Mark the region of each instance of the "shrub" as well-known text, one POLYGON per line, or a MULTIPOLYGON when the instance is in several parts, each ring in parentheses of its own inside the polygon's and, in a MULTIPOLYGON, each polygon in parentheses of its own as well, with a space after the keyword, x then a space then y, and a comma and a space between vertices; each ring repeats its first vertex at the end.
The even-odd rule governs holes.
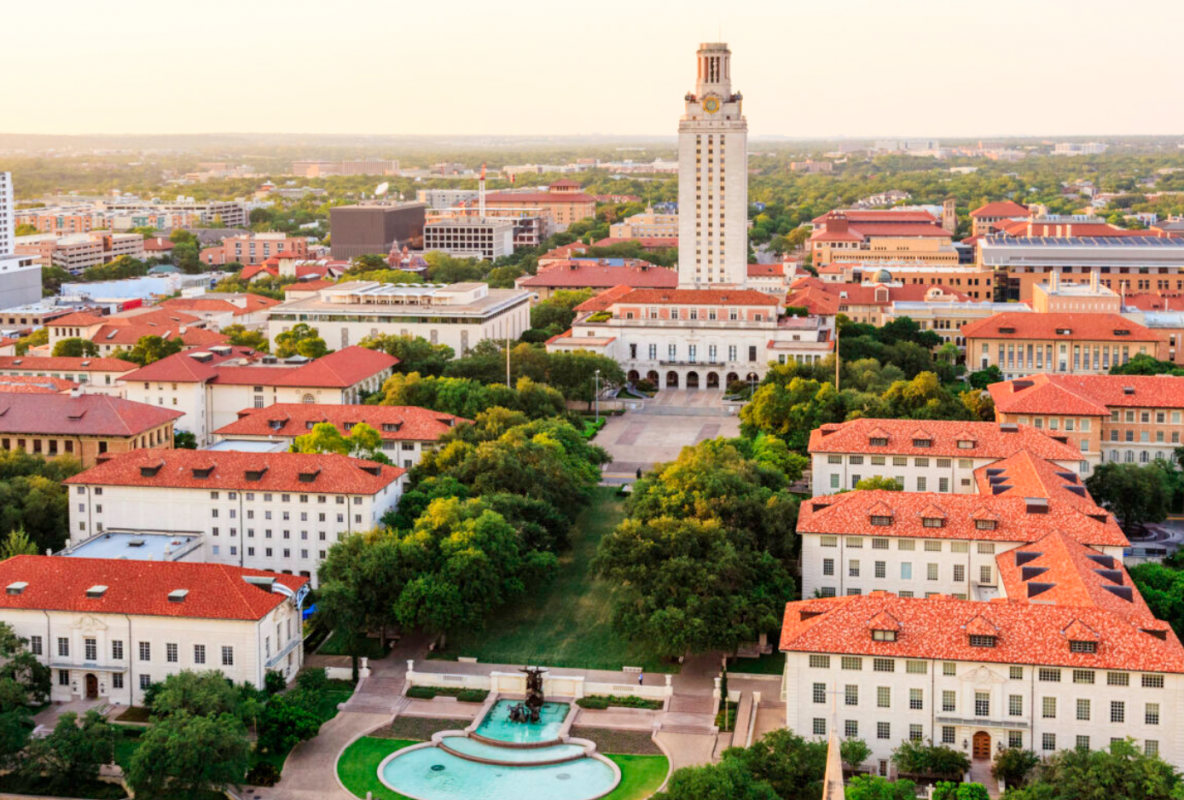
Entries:
POLYGON ((577 699, 576 703, 580 707, 586 709, 595 709, 600 710, 609 708, 609 702, 607 697, 587 696, 577 699))
POLYGON ((934 789, 932 800, 990 800, 990 796, 983 784, 973 783, 957 783, 942 781, 937 783, 934 789))
POLYGON ((934 745, 931 739, 927 744, 920 741, 905 740, 893 753, 892 760, 901 773, 934 776, 960 776, 970 769, 970 760, 965 754, 943 745, 934 745))
POLYGON ((268 670, 265 676, 265 690, 268 695, 273 695, 283 690, 286 686, 286 682, 283 675, 279 671, 273 670, 268 670))
POLYGON ((871 754, 871 749, 864 740, 856 738, 849 738, 844 740, 840 744, 841 760, 846 764, 853 768, 858 767, 870 758, 871 754))
POLYGON ((604 709, 610 707, 621 707, 645 709, 659 709, 663 706, 661 701, 645 698, 632 696, 596 695, 592 695, 577 699, 577 703, 581 708, 594 709, 604 709))
POLYGON ((472 689, 466 689, 456 695, 458 702, 477 703, 483 703, 489 694, 488 690, 472 689))
POLYGON ((655 384, 647 379, 639 379, 634 385, 637 390, 644 392, 651 392, 656 390, 655 384))
POLYGON ((428 700, 432 699, 437 695, 437 691, 434 687, 424 686, 411 686, 406 693, 407 697, 415 699, 424 699, 428 700))
POLYGON ((297 678, 297 684, 300 690, 308 692, 318 693, 327 690, 329 682, 326 671, 322 668, 318 669, 309 669, 300 673, 297 678))
POLYGON ((998 753, 994 760, 992 768, 992 775, 998 780, 1004 781, 1009 788, 1023 785, 1028 775, 1039 764, 1039 757, 1033 751, 1016 748, 1009 748, 998 753))
POLYGON ((272 763, 265 761, 259 761, 248 771, 245 777, 245 782, 251 785, 268 787, 273 786, 280 781, 280 772, 272 763))

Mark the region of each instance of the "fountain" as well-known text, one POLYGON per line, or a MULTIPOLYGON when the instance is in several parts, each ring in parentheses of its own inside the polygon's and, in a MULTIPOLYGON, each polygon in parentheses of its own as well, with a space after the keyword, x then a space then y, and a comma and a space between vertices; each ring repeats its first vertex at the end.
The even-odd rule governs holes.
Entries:
POLYGON ((527 675, 526 694, 524 702, 510 707, 509 712, 509 717, 512 722, 526 724, 540 722, 540 712, 545 703, 543 688, 543 669, 539 667, 526 667, 519 670, 527 675))

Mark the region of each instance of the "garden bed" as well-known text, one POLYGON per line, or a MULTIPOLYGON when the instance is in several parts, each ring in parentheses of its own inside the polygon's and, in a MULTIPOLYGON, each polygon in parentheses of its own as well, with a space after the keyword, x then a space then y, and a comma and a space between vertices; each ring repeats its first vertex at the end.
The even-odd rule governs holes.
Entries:
MULTIPOLYGON (((348 642, 344 633, 335 629, 316 652, 321 655, 347 656, 351 654, 347 650, 348 642)), ((363 639, 362 650, 357 656, 377 660, 385 658, 389 651, 378 638, 369 638, 363 639)))
POLYGON ((412 686, 407 691, 406 696, 413 699, 431 700, 437 697, 455 697, 458 702, 483 703, 488 696, 490 690, 458 687, 412 686))
POLYGON ((653 740, 650 732, 592 727, 576 725, 571 730, 571 736, 590 740, 596 744, 598 752, 605 753, 641 755, 662 755, 662 751, 653 740))
POLYGON ((393 720, 389 725, 372 732, 368 736, 373 738, 420 741, 429 741, 436 732, 463 729, 466 725, 464 720, 422 717, 408 717, 400 716, 393 720))
POLYGON ((133 705, 126 708, 116 719, 117 722, 134 723, 148 723, 150 718, 150 713, 147 708, 133 705))
POLYGON ((580 708, 594 710, 615 707, 656 710, 663 708, 663 702, 659 700, 629 696, 617 696, 591 695, 577 699, 576 703, 580 708))

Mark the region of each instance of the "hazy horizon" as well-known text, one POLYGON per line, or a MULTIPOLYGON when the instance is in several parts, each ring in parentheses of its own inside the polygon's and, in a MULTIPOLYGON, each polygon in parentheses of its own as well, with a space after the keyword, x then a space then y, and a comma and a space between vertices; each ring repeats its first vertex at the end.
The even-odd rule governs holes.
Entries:
POLYGON ((218 0, 183 8, 131 0, 119 3, 119 15, 88 0, 63 0, 61 15, 47 20, 43 9, 26 4, 10 9, 8 110, 0 124, 3 133, 37 135, 253 135, 530 136, 673 137, 685 93, 694 87, 694 51, 701 41, 727 40, 733 52, 733 86, 743 94, 752 137, 827 140, 901 136, 943 138, 1166 136, 1184 134, 1184 105, 1172 101, 1170 76, 1179 69, 1166 33, 1184 24, 1184 3, 1148 0, 1134 13, 1119 13, 1099 0, 1001 0, 988 8, 945 0, 850 0, 840 5, 751 0, 734 4, 725 18, 708 2, 609 1, 596 5, 526 0, 512 8, 464 0, 444 4, 394 4, 368 0, 340 0, 332 5, 295 0, 283 6, 218 0))

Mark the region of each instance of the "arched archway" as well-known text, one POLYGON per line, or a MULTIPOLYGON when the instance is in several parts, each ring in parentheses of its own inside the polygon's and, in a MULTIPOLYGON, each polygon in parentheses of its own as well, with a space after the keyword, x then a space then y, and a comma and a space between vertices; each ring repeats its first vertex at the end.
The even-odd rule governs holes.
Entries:
POLYGON ((988 732, 979 730, 973 735, 972 742, 972 755, 975 760, 987 759, 991 759, 991 738, 988 732))
POLYGON ((677 388, 679 385, 679 377, 677 372, 673 371, 669 371, 666 376, 666 388, 677 388))
POLYGON ((748 382, 752 383, 759 382, 760 378, 756 373, 748 373, 745 379, 748 382))
POLYGON ((301 401, 304 404, 316 404, 316 399, 314 395, 310 394, 304 394, 301 401))
POLYGON ((85 695, 86 699, 97 699, 99 695, 99 687, 97 675, 88 672, 85 676, 85 695))
POLYGON ((725 384, 729 385, 739 380, 738 374, 733 372, 729 372, 726 377, 725 384))
POLYGON ((699 374, 695 371, 689 371, 686 377, 686 388, 691 389, 698 389, 700 384, 699 374))
POLYGON ((628 382, 632 383, 636 383, 639 379, 639 374, 637 370, 630 370, 627 374, 627 378, 628 382))
POLYGON ((656 389, 660 383, 660 377, 658 372, 654 370, 647 371, 646 379, 652 383, 656 389))
POLYGON ((710 389, 715 389, 719 388, 719 377, 718 373, 711 372, 706 374, 706 387, 710 389))

